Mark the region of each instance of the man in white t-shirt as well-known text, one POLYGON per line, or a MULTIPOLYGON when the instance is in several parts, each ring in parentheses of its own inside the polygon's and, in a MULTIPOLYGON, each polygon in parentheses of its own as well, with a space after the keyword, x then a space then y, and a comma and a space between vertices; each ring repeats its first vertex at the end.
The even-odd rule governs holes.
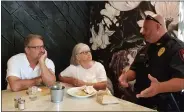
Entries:
POLYGON ((51 60, 47 58, 47 52, 45 49, 42 36, 33 34, 29 34, 25 39, 24 43, 24 47, 25 53, 21 53, 13 56, 8 60, 7 67, 7 74, 6 78, 8 83, 8 85, 7 89, 11 89, 13 91, 18 91, 26 89, 32 86, 41 85, 39 84, 43 83, 48 86, 50 86, 54 84, 56 80, 55 75, 55 68, 54 64, 51 60))
POLYGON ((98 90, 102 89, 106 89, 107 85, 107 79, 106 72, 104 66, 100 63, 96 61, 93 61, 92 58, 91 52, 89 46, 85 44, 81 43, 78 43, 74 48, 72 53, 70 66, 68 66, 65 70, 60 73, 59 78, 62 82, 71 84, 74 86, 84 86, 82 85, 92 86, 96 89, 98 90))

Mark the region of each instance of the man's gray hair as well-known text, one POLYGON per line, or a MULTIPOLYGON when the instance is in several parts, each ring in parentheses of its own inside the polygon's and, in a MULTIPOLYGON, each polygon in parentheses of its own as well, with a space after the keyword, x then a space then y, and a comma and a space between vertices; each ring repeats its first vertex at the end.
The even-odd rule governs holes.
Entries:
POLYGON ((35 34, 29 34, 29 35, 25 37, 24 43, 24 47, 27 47, 31 40, 35 39, 36 38, 42 40, 44 43, 44 39, 41 35, 35 34))
POLYGON ((88 47, 90 47, 86 44, 82 43, 78 43, 78 45, 77 43, 73 49, 72 54, 70 61, 70 65, 71 64, 76 66, 80 64, 79 63, 76 56, 78 55, 76 54, 79 54, 82 49, 87 46, 88 47))

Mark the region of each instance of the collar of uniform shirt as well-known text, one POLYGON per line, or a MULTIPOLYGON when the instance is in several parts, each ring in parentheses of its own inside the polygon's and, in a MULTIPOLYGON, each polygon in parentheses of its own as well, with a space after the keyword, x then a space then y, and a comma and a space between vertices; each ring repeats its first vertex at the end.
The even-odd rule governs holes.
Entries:
POLYGON ((155 43, 153 44, 156 44, 158 46, 163 44, 167 42, 166 40, 167 40, 169 36, 168 37, 168 33, 166 33, 155 43))

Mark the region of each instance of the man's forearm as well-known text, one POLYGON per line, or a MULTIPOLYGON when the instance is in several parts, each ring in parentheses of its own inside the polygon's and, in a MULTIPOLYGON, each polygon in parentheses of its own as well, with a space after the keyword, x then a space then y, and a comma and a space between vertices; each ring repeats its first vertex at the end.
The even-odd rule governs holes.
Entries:
POLYGON ((22 80, 22 79, 14 81, 11 83, 10 81, 10 84, 11 90, 16 92, 17 91, 28 89, 29 87, 37 85, 39 83, 38 79, 39 81, 38 77, 36 78, 30 79, 26 79, 22 80))
POLYGON ((184 79, 180 78, 174 78, 168 81, 162 82, 161 81, 158 87, 158 91, 159 93, 172 92, 177 92, 182 90, 183 88, 184 90, 184 79))
POLYGON ((45 64, 46 63, 40 63, 41 72, 41 76, 44 84, 45 84, 49 86, 53 85, 56 80, 55 75, 55 74, 50 71, 45 64))

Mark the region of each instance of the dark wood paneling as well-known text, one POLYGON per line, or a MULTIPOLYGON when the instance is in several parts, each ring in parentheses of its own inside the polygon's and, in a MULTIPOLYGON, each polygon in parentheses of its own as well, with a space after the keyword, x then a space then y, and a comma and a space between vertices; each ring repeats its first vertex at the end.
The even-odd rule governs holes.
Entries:
POLYGON ((5 38, 11 43, 13 44, 13 40, 14 42, 13 37, 13 29, 14 25, 13 27, 13 21, 11 17, 11 16, 7 10, 4 10, 6 9, 2 7, 1 10, 1 14, 4 16, 1 16, 1 21, 2 25, 1 29, 1 33, 3 36, 5 38), (3 23, 6 23, 6 25, 3 25, 3 23))
POLYGON ((1 88, 4 89, 5 89, 7 85, 6 78, 6 73, 7 65, 7 61, 13 54, 14 56, 14 48, 10 42, 9 44, 9 40, 8 42, 5 37, 1 36, 1 88))
POLYGON ((76 2, 76 3, 78 6, 80 11, 78 12, 80 12, 84 15, 85 19, 83 20, 88 19, 89 19, 89 15, 88 8, 89 8, 86 3, 87 2, 82 1, 84 2, 76 2))
POLYGON ((81 7, 79 3, 78 5, 78 2, 76 2, 77 6, 77 11, 82 21, 83 24, 84 22, 85 27, 88 28, 88 24, 89 25, 86 20, 90 19, 88 18, 90 14, 88 14, 90 13, 86 14, 82 11, 86 9, 81 5, 81 7))
POLYGON ((14 30, 15 30, 23 37, 28 36, 26 35, 32 32, 19 20, 16 16, 12 15, 13 21, 14 30))
POLYGON ((24 45, 23 41, 24 43, 24 38, 20 33, 15 30, 14 31, 14 38, 15 38, 14 42, 15 44, 14 51, 16 54, 19 53, 24 52, 24 47, 21 46, 25 46, 24 45))
MULTIPOLYGON (((69 19, 70 19, 69 16, 69 7, 67 3, 65 2, 54 1, 54 3, 58 9, 64 17, 66 21, 69 19)), ((68 23, 68 22, 67 21, 67 23, 68 23)))
MULTIPOLYGON (((69 15, 71 18, 72 22, 69 22, 73 25, 74 31, 78 32, 79 35, 76 36, 80 36, 77 38, 84 37, 83 30, 80 26, 80 20, 76 10, 74 8, 72 4, 70 2, 69 7, 69 14, 71 15, 69 15)), ((81 26, 82 26, 82 25, 81 24, 81 26)))
POLYGON ((1 34, 2 40, 2 48, 1 52, 2 56, 2 89, 6 88, 5 78, 6 76, 6 68, 7 70, 6 64, 9 58, 15 54, 19 53, 24 51, 23 41, 26 36, 31 33, 42 35, 44 37, 45 43, 48 53, 48 57, 54 62, 56 70, 56 76, 64 69, 69 65, 70 58, 72 50, 75 44, 79 42, 85 42, 85 40, 88 40, 89 28, 89 16, 87 16, 89 13, 89 9, 84 1, 80 2, 75 1, 74 3, 70 3, 70 1, 1 1, 1 10, 2 36, 1 34))
MULTIPOLYGON (((82 14, 78 12, 82 12, 78 9, 80 9, 76 3, 75 1, 71 2, 70 2, 73 7, 73 9, 72 7, 73 11, 75 11, 74 15, 70 16, 73 17, 78 20, 77 24, 76 22, 77 26, 79 26, 79 29, 83 31, 84 29, 85 31, 85 26, 81 16, 82 14)), ((73 19, 73 18, 72 17, 72 19, 73 19)))
POLYGON ((25 2, 21 1, 16 2, 25 9, 24 10, 28 13, 29 13, 29 15, 36 19, 40 18, 38 17, 42 18, 46 18, 46 17, 43 13, 38 6, 39 5, 35 5, 37 4, 33 1, 29 1, 25 2))
POLYGON ((39 34, 43 34, 42 35, 44 34, 44 30, 43 27, 40 26, 42 26, 40 22, 36 20, 33 19, 29 14, 30 13, 28 13, 24 10, 22 6, 20 8, 13 13, 13 16, 14 14, 17 18, 18 19, 32 32, 39 34))
POLYGON ((17 1, 11 1, 7 2, 1 2, 1 5, 11 14, 19 8, 19 5, 15 2, 17 1))

